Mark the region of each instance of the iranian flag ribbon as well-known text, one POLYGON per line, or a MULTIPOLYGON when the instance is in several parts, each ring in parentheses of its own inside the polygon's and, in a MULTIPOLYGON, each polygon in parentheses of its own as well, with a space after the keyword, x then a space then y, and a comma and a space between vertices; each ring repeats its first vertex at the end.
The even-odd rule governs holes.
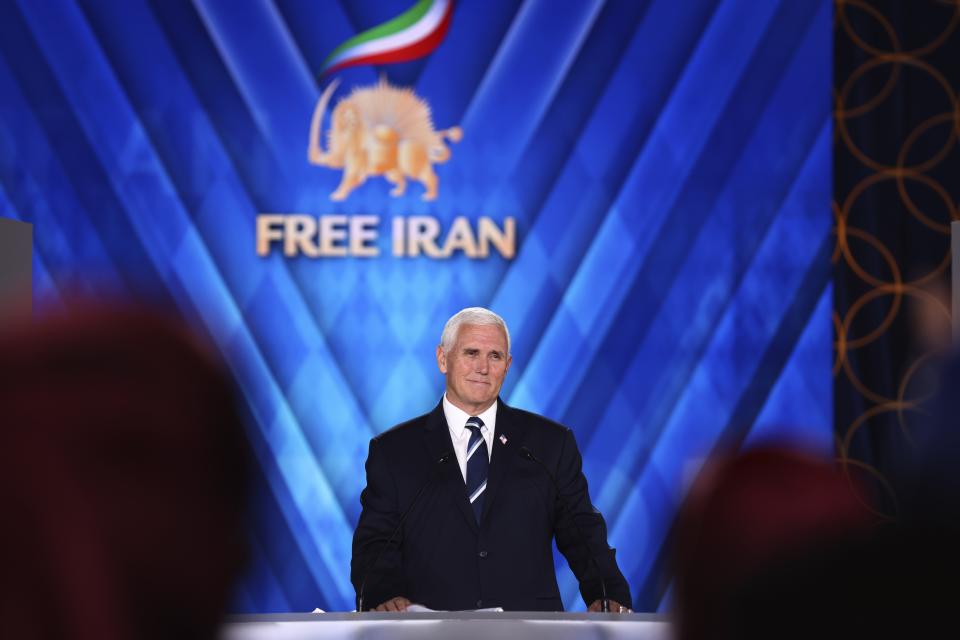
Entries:
POLYGON ((453 5, 452 0, 419 0, 414 6, 402 14, 391 20, 359 34, 339 45, 325 60, 320 72, 322 76, 347 67, 362 65, 386 64, 409 61, 428 55, 441 43, 449 27, 453 5))

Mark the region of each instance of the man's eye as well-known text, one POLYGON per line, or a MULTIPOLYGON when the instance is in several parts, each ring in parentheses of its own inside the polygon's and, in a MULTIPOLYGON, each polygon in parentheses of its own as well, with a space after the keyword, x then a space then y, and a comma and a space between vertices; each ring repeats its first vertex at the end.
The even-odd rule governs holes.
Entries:
POLYGON ((501 355, 498 353, 494 353, 492 354, 491 355, 492 359, 497 360, 501 359, 501 355))

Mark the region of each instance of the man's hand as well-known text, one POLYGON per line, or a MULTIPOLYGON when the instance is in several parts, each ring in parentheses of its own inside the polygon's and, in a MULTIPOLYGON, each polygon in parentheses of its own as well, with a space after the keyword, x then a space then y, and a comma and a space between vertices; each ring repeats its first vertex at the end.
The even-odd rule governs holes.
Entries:
MULTIPOLYGON (((411 603, 407 598, 399 596, 391 599, 377 606, 372 610, 379 612, 404 612, 411 603)), ((613 605, 612 600, 611 602, 611 608, 613 605)))
MULTIPOLYGON (((624 606, 617 602, 611 599, 609 602, 609 611, 612 613, 632 613, 632 610, 628 607, 624 606)), ((601 600, 597 599, 588 607, 588 611, 593 612, 600 612, 602 608, 601 600)))

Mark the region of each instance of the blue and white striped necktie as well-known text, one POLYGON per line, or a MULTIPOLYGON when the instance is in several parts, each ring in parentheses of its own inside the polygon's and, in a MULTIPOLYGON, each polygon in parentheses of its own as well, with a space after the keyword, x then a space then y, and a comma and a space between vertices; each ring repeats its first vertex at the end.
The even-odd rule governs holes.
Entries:
POLYGON ((469 417, 465 427, 471 431, 471 435, 468 446, 466 470, 466 485, 467 493, 478 523, 480 522, 483 506, 484 495, 487 484, 489 457, 487 445, 481 431, 484 424, 480 417, 469 417))

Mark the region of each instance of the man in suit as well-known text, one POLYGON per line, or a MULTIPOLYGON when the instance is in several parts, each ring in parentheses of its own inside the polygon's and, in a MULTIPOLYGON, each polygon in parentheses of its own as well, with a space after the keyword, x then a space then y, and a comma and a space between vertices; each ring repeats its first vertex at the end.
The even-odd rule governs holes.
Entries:
POLYGON ((563 609, 553 565, 552 544, 554 537, 580 583, 580 592, 591 611, 601 611, 604 589, 612 612, 629 611, 631 593, 607 543, 605 522, 590 500, 578 450, 570 429, 535 414, 507 406, 497 396, 511 364, 509 331, 501 318, 489 310, 475 307, 462 310, 447 321, 436 354, 438 366, 447 379, 442 400, 431 412, 397 426, 371 440, 366 466, 367 485, 361 496, 362 510, 354 536, 351 575, 361 610, 404 611, 412 602, 442 610, 489 608, 557 611, 563 609))

